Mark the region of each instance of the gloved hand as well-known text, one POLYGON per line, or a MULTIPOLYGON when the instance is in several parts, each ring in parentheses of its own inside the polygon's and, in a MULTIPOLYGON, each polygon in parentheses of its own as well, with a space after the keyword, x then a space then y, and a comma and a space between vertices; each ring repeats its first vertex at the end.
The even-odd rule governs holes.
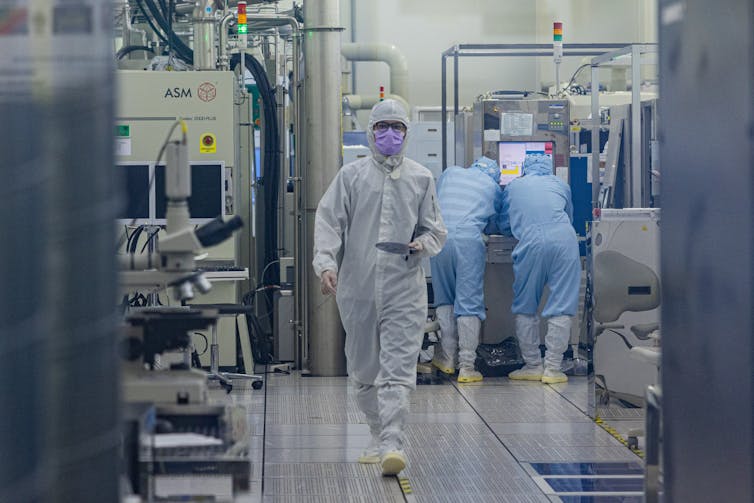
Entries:
POLYGON ((321 291, 323 295, 328 295, 330 294, 335 295, 337 290, 337 274, 331 270, 327 270, 322 273, 320 278, 321 282, 321 291))
POLYGON ((408 244, 409 248, 415 252, 420 252, 424 250, 424 246, 423 245, 420 241, 416 240, 415 240, 408 244))

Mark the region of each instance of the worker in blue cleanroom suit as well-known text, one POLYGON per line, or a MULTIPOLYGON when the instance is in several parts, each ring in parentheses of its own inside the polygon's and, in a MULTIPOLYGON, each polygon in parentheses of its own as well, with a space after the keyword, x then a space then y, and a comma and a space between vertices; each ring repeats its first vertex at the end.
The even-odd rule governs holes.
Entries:
POLYGON ((570 189, 567 184, 552 174, 552 161, 550 156, 542 154, 526 155, 523 166, 523 176, 512 181, 504 190, 503 206, 498 225, 503 232, 507 227, 519 242, 513 251, 514 269, 514 296, 512 311, 515 316, 516 334, 526 366, 509 374, 509 379, 541 381, 545 383, 567 382, 567 377, 561 371, 562 356, 568 346, 572 320, 577 311, 581 271, 577 238, 572 224, 573 212, 570 189), (549 285, 550 293, 542 314, 549 319, 545 342, 547 350, 543 367, 539 344, 539 322, 537 312, 545 284, 549 285))
POLYGON ((427 287, 420 260, 438 253, 445 242, 446 232, 437 203, 434 180, 429 170, 404 156, 411 131, 406 110, 395 100, 383 100, 372 108, 366 133, 372 155, 342 166, 319 203, 315 216, 313 268, 320 279, 322 293, 335 295, 346 336, 345 351, 349 376, 354 383, 358 406, 365 415, 373 439, 359 459, 359 463, 381 463, 383 475, 394 475, 403 470, 407 463, 403 448, 411 392, 416 386, 416 366, 422 343, 427 313, 427 287), (376 248, 377 242, 396 242, 408 244, 412 251, 410 255, 397 255, 376 248))
POLYGON ((503 191, 499 184, 500 169, 496 161, 483 157, 476 161, 467 169, 455 166, 446 169, 438 181, 437 191, 442 218, 448 230, 447 241, 442 251, 436 256, 431 258, 432 280, 437 316, 441 331, 440 345, 435 348, 434 365, 446 374, 455 374, 456 356, 459 364, 458 382, 477 382, 483 379, 474 366, 482 321, 486 318, 483 291, 486 250, 482 234, 489 221, 501 212, 503 191))

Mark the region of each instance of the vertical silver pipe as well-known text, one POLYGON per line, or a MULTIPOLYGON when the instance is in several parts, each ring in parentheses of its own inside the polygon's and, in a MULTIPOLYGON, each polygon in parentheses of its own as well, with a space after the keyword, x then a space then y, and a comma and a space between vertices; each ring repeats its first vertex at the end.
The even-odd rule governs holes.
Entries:
POLYGON ((303 156, 303 139, 301 135, 301 112, 303 108, 301 101, 304 95, 300 91, 300 61, 301 33, 297 27, 292 34, 293 49, 293 81, 291 87, 291 97, 293 104, 294 137, 291 152, 294 158, 293 186, 294 190, 293 199, 294 225, 293 239, 294 267, 294 314, 296 339, 294 356, 296 368, 302 368, 303 355, 302 351, 304 318, 305 294, 306 290, 304 276, 305 268, 302 245, 301 186, 300 181, 302 176, 301 165, 303 156))
MULTIPOLYGON (((256 258, 255 249, 256 251, 254 230, 255 224, 255 214, 252 205, 252 192, 254 188, 255 168, 256 170, 254 133, 252 115, 251 95, 247 93, 243 88, 241 104, 238 108, 239 132, 239 158, 237 174, 234 178, 238 206, 235 210, 236 214, 241 215, 246 225, 240 230, 239 249, 239 261, 243 264, 249 264, 250 272, 255 270, 256 258)), ((239 283, 237 292, 241 295, 254 289, 256 285, 253 272, 250 279, 239 283)))
POLYGON ((226 14, 222 19, 219 26, 218 41, 218 52, 219 56, 218 63, 219 70, 229 70, 228 43, 228 37, 227 33, 230 22, 235 19, 235 14, 231 13, 226 14))
POLYGON ((634 45, 631 52, 632 89, 631 124, 631 204, 632 207, 642 207, 643 203, 643 195, 642 151, 641 124, 641 53, 638 46, 634 45))
MULTIPOLYGON (((356 31, 356 0, 350 0, 349 8, 350 24, 349 28, 350 32, 350 42, 354 44, 357 40, 356 31)), ((351 94, 357 94, 356 66, 355 62, 351 61, 351 94)))
MULTIPOLYGON (((309 256, 307 247, 311 240, 307 238, 306 228, 308 224, 305 211, 306 205, 306 190, 303 182, 306 178, 306 136, 304 132, 304 115, 306 111, 306 87, 300 65, 296 65, 293 70, 296 82, 296 96, 298 103, 296 111, 296 186, 296 233, 298 253, 296 255, 296 304, 298 311, 296 318, 299 322, 299 338, 297 346, 299 368, 308 370, 309 360, 309 315, 307 299, 309 281, 310 267, 306 260, 309 256)), ((303 58, 303 49, 304 45, 303 34, 299 32, 297 57, 303 58)))
POLYGON ((456 45, 453 53, 454 61, 453 67, 454 67, 453 74, 454 72, 454 118, 458 115, 459 111, 459 47, 460 46, 456 45))
POLYGON ((217 54, 215 42, 216 23, 214 15, 214 11, 213 2, 209 1, 197 2, 193 15, 194 37, 193 52, 194 50, 194 69, 199 70, 217 70, 217 54))
POLYGON ((556 61, 555 66, 555 96, 560 96, 560 63, 556 61))
POLYGON ((285 205, 287 189, 287 182, 289 175, 289 154, 288 143, 289 131, 286 119, 286 91, 284 85, 278 77, 283 76, 283 83, 287 75, 285 61, 285 42, 278 33, 275 39, 275 81, 273 85, 276 90, 276 100, 278 128, 279 171, 277 208, 278 216, 278 240, 277 247, 279 251, 278 257, 288 256, 289 252, 286 241, 287 231, 285 205), (281 63, 281 52, 283 62, 281 63))
MULTIPOLYGON (((598 201, 600 192, 600 172, 599 168, 600 152, 600 128, 599 97, 599 91, 591 93, 591 106, 592 124, 591 137, 592 151, 591 155, 592 163, 591 169, 592 179, 592 207, 596 209, 599 205, 598 201)), ((592 66, 591 71, 592 89, 599 89, 599 66, 592 66)))
POLYGON ((309 368, 314 375, 332 376, 345 374, 344 335, 334 297, 325 297, 320 293, 319 282, 311 268, 314 220, 317 204, 342 164, 341 135, 341 76, 340 67, 341 39, 339 23, 339 0, 307 0, 304 9, 306 38, 304 42, 306 81, 305 93, 306 97, 306 189, 305 216, 307 235, 304 266, 308 276, 308 312, 309 368))
MULTIPOLYGON (((446 70, 447 62, 447 55, 443 52, 441 59, 441 123, 442 136, 441 134, 442 142, 442 170, 447 169, 447 140, 448 142, 447 133, 447 75, 446 77, 447 69, 446 70)), ((454 126, 455 124, 456 116, 454 114, 453 118, 454 126)))

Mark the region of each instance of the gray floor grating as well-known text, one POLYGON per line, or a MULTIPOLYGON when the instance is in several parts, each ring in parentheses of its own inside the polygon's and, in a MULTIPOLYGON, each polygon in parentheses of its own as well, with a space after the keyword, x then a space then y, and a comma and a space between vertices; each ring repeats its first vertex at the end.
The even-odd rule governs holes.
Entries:
POLYGON ((309 464, 301 463, 267 463, 265 469, 265 477, 275 478, 373 478, 381 475, 377 464, 364 465, 356 463, 313 463, 309 464))
POLYGON ((380 500, 392 496, 398 496, 402 494, 394 479, 379 477, 366 477, 362 478, 272 478, 266 479, 264 489, 266 494, 273 494, 300 495, 306 497, 314 495, 346 496, 351 495, 371 496, 380 500))
POLYGON ((253 467, 254 488, 259 492, 251 495, 253 503, 333 502, 344 503, 456 503, 460 502, 545 503, 551 501, 521 464, 530 462, 609 461, 638 461, 637 457, 590 420, 574 403, 578 401, 580 388, 586 393, 586 381, 575 380, 559 390, 536 383, 516 383, 504 378, 486 379, 482 385, 464 386, 450 382, 429 386, 420 386, 411 396, 411 414, 406 428, 409 465, 402 475, 408 479, 412 491, 404 497, 396 479, 381 477, 378 465, 360 465, 354 461, 369 439, 369 431, 357 407, 354 393, 346 378, 312 378, 293 375, 268 375, 264 391, 239 389, 228 395, 212 392, 213 400, 246 405, 249 409, 250 445, 256 456, 264 445, 264 466, 258 462, 253 467))

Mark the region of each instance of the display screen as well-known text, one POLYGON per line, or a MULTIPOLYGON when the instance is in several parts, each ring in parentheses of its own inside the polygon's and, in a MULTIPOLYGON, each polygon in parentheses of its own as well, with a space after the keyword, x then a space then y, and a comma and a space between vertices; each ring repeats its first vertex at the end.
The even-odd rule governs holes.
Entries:
MULTIPOLYGON (((191 219, 211 219, 223 214, 224 198, 224 169, 222 165, 216 164, 191 164, 191 196, 188 201, 191 219)), ((155 169, 155 217, 159 219, 166 219, 167 200, 165 192, 165 165, 157 165, 155 169)))
POLYGON ((117 216, 118 219, 149 219, 149 180, 150 174, 148 165, 116 165, 116 173, 117 187, 125 187, 125 203, 121 208, 117 216))
POLYGON ((522 167, 524 159, 527 154, 545 154, 551 156, 553 155, 553 142, 514 142, 504 141, 499 143, 498 160, 501 172, 500 185, 506 185, 516 178, 523 175, 522 167))

